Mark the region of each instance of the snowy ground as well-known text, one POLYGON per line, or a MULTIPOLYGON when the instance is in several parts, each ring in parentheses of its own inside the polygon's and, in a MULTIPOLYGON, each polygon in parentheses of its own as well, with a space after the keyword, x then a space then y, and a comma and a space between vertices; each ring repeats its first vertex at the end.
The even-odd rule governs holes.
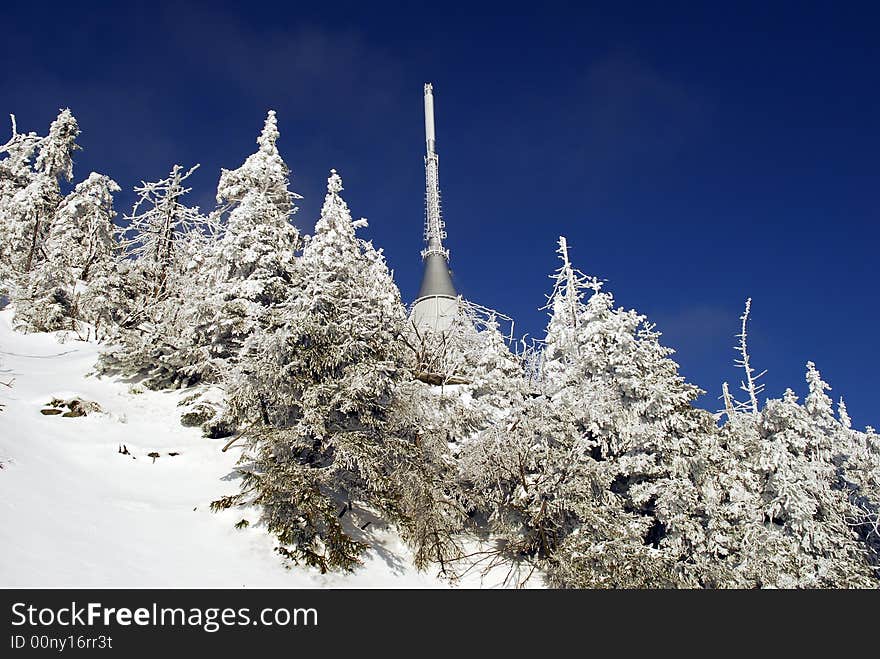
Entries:
MULTIPOLYGON (((51 334, 21 335, 11 331, 12 309, 0 310, 0 383, 14 378, 14 388, 0 390, 0 458, 0 587, 448 587, 448 583, 430 573, 418 573, 412 566, 408 550, 391 531, 376 531, 363 567, 348 575, 322 575, 314 570, 296 567, 286 570, 269 536, 258 526, 236 531, 233 524, 243 517, 241 511, 209 512, 210 501, 237 490, 233 468, 238 452, 220 450, 225 441, 204 439, 198 428, 185 428, 179 424, 181 392, 139 392, 126 381, 90 376, 98 351, 96 344, 70 340, 62 343, 51 334), (41 415, 51 399, 76 396, 99 403, 104 412, 76 418, 41 415), (131 455, 118 453, 124 443, 131 455), (155 461, 147 455, 153 451, 161 455, 155 461)), ((482 580, 476 571, 459 584, 468 587, 500 586, 505 572, 482 580)), ((256 522, 255 511, 243 515, 256 522)))

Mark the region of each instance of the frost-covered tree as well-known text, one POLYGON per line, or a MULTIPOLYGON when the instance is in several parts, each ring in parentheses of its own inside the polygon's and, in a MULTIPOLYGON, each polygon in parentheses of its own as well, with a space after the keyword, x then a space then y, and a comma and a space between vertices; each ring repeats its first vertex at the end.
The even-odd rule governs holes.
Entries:
POLYGON ((539 377, 545 388, 550 392, 561 386, 570 365, 578 362, 579 350, 577 333, 582 324, 583 304, 587 289, 598 292, 603 284, 597 279, 586 275, 572 266, 569 257, 567 239, 560 237, 557 251, 563 264, 550 276, 554 283, 548 303, 544 308, 550 310, 550 319, 546 333, 539 377))
POLYGON ((16 324, 23 329, 33 331, 48 331, 74 328, 78 319, 98 324, 105 320, 112 320, 120 314, 113 314, 113 291, 119 286, 115 273, 118 253, 117 230, 114 224, 113 193, 119 191, 118 185, 108 177, 92 172, 90 176, 65 197, 55 212, 44 246, 45 257, 25 278, 16 300, 16 324))
POLYGON ((81 148, 75 142, 80 133, 79 125, 69 109, 62 109, 57 117, 51 124, 47 137, 41 141, 39 152, 35 165, 36 171, 58 180, 62 178, 70 182, 73 177, 73 153, 81 148))
POLYGON ((257 142, 260 148, 236 170, 223 170, 217 190, 218 209, 207 220, 180 206, 179 197, 185 190, 179 185, 189 174, 167 180, 160 189, 164 194, 141 217, 140 223, 155 228, 149 243, 136 238, 137 248, 148 263, 163 263, 159 255, 176 251, 167 247, 178 237, 180 257, 168 261, 174 273, 185 263, 186 277, 177 277, 145 320, 138 324, 134 338, 140 347, 121 355, 124 370, 134 370, 148 376, 148 386, 183 386, 221 381, 235 364, 248 336, 258 341, 265 327, 271 324, 271 310, 293 295, 293 270, 300 239, 297 229, 290 222, 298 195, 289 191, 289 170, 279 154, 276 143, 279 135, 274 112, 270 112, 257 142), (221 235, 205 242, 198 239, 204 232, 221 235))
POLYGON ((38 140, 31 134, 24 136, 14 135, 9 145, 4 148, 9 155, 4 161, 4 197, 0 205, 0 227, 4 239, 0 254, 4 269, 10 278, 17 278, 30 273, 39 262, 46 258, 45 244, 56 209, 61 201, 60 179, 72 180, 73 152, 80 147, 74 142, 79 133, 78 124, 69 109, 63 109, 52 123, 48 135, 38 140), (32 173, 27 171, 27 165, 36 147, 37 154, 32 173))
POLYGON ((200 286, 207 247, 218 226, 214 220, 201 214, 198 208, 185 205, 182 197, 192 190, 183 184, 199 165, 185 171, 176 164, 167 178, 154 182, 144 182, 134 190, 139 195, 131 214, 125 217, 130 221, 123 243, 128 259, 105 273, 107 278, 118 282, 114 289, 124 295, 130 293, 133 299, 119 310, 119 332, 112 338, 113 345, 101 354, 101 370, 142 376, 146 385, 153 388, 185 386, 191 383, 187 375, 180 372, 178 356, 190 327, 188 312, 195 300, 205 294, 200 286))
POLYGON ((181 347, 179 368, 192 380, 217 381, 226 375, 232 363, 236 361, 247 337, 262 331, 269 322, 269 310, 294 296, 294 272, 295 256, 301 246, 300 232, 290 222, 297 209, 294 202, 300 196, 289 190, 289 169, 279 154, 276 143, 279 136, 275 112, 270 111, 257 142, 259 149, 247 158, 242 166, 234 170, 223 170, 217 189, 218 210, 214 217, 225 221, 223 234, 206 252, 200 286, 204 293, 199 299, 193 300, 187 322, 189 333, 181 347))
POLYGON ((39 251, 42 247, 41 243, 48 233, 52 219, 52 214, 60 198, 59 181, 63 178, 69 182, 73 177, 73 152, 80 148, 75 142, 80 132, 78 124, 69 109, 63 109, 50 126, 49 134, 41 141, 35 167, 37 174, 33 194, 24 201, 22 216, 30 219, 32 225, 27 232, 31 238, 24 270, 30 272, 39 258, 39 251))
POLYGON ((703 468, 706 473, 701 492, 713 560, 704 568, 711 573, 715 585, 730 587, 876 587, 877 538, 873 533, 871 510, 876 511, 876 479, 871 476, 871 456, 862 451, 863 442, 851 429, 844 405, 840 423, 833 418, 832 403, 824 392, 829 388, 811 361, 807 363, 808 395, 802 407, 790 388, 781 399, 770 399, 762 410, 758 404, 759 385, 755 386, 744 337, 750 304, 749 300, 743 320, 737 365, 747 370, 743 388, 749 395, 748 404, 726 403, 727 420, 712 451, 703 454, 703 468))
POLYGON ((805 407, 808 413, 818 422, 824 425, 829 424, 833 419, 833 408, 832 401, 825 391, 832 389, 826 382, 822 380, 821 375, 812 361, 808 361, 806 365, 807 368, 806 379, 809 388, 809 392, 805 400, 805 407))
POLYGON ((210 220, 200 213, 198 207, 188 207, 182 201, 182 197, 192 190, 183 184, 200 165, 197 164, 185 172, 177 163, 166 178, 153 182, 143 182, 135 188, 138 198, 130 215, 125 216, 129 222, 125 247, 130 256, 136 259, 137 267, 149 289, 144 296, 152 300, 159 299, 167 293, 173 277, 185 269, 190 254, 188 247, 198 234, 214 228, 210 220))
POLYGON ((80 147, 74 142, 80 131, 77 122, 69 110, 62 110, 50 126, 49 135, 36 141, 37 154, 32 175, 24 174, 34 140, 26 138, 18 141, 15 157, 11 158, 10 170, 18 171, 20 181, 29 181, 2 204, 0 224, 6 240, 6 251, 2 259, 12 289, 16 310, 15 326, 26 331, 45 331, 75 327, 76 305, 73 276, 64 265, 53 260, 55 253, 50 239, 58 207, 61 202, 60 179, 72 180, 73 168, 73 152, 80 147))
POLYGON ((745 376, 739 388, 748 395, 748 402, 744 404, 755 416, 759 413, 759 407, 758 396, 763 393, 764 385, 757 382, 764 375, 766 371, 756 374, 751 364, 747 341, 747 326, 751 311, 751 298, 746 299, 744 314, 740 317, 741 323, 741 332, 737 336, 738 340, 737 350, 740 356, 735 362, 737 366, 742 368, 745 376))
POLYGON ((76 185, 75 189, 65 197, 56 212, 47 242, 48 258, 70 271, 77 280, 88 282, 95 268, 104 262, 116 260, 118 248, 117 236, 118 230, 114 222, 116 214, 113 205, 113 194, 120 191, 118 184, 107 176, 92 172, 86 180, 76 185))
POLYGON ((132 298, 136 297, 125 277, 132 264, 122 259, 121 230, 114 222, 116 214, 113 205, 113 194, 120 191, 118 184, 107 176, 93 172, 66 197, 58 210, 49 241, 54 255, 49 260, 60 262, 71 272, 82 289, 76 291, 78 318, 93 326, 97 338, 113 332, 118 324, 123 322, 132 308, 132 298))
POLYGON ((114 301, 122 302, 127 296, 119 293, 116 259, 118 248, 113 206, 113 193, 119 191, 118 185, 108 177, 93 173, 65 197, 61 196, 61 180, 72 181, 74 152, 80 148, 75 142, 80 130, 70 110, 62 110, 43 139, 33 133, 18 134, 13 117, 13 138, 1 149, 9 155, 0 162, 0 252, 0 272, 15 303, 17 328, 27 331, 46 331, 77 328, 79 319, 98 324, 116 317, 114 301))
POLYGON ((466 477, 489 504, 489 519, 497 522, 493 527, 505 537, 538 538, 518 553, 538 557, 555 585, 679 585, 690 582, 683 563, 705 540, 699 518, 696 459, 704 436, 712 433, 712 417, 690 406, 699 390, 684 381, 653 328, 638 313, 614 308, 611 295, 601 290, 600 282, 575 270, 569 260, 567 243, 561 238, 559 253, 562 261, 548 306, 551 310, 542 362, 542 391, 511 415, 505 430, 498 424, 465 445, 466 477), (552 518, 552 528, 544 527, 545 514, 552 510, 565 516, 552 518), (508 512, 499 511, 499 496, 504 500, 508 512), (531 490, 533 483, 542 483, 544 489, 531 490), (505 455, 508 446, 517 455, 505 455), (585 302, 587 288, 594 292, 585 302))
MULTIPOLYGON (((856 511, 851 523, 860 538, 864 543, 871 563, 874 567, 876 577, 880 581, 880 442, 870 426, 863 432, 854 430, 843 397, 838 402, 838 423, 829 423, 826 415, 819 416, 819 424, 831 438, 831 458, 837 469, 837 487, 845 491, 856 511)), ((822 393, 827 386, 808 366, 807 378, 817 392, 822 393)))
POLYGON ((487 319, 484 330, 479 333, 479 344, 476 352, 470 386, 471 394, 478 399, 489 397, 492 405, 497 408, 509 407, 512 402, 511 397, 521 397, 526 387, 525 375, 522 363, 510 350, 504 337, 501 333, 496 317, 492 315, 487 319))
POLYGON ((852 523, 858 512, 845 489, 840 487, 838 468, 830 458, 831 438, 806 408, 798 404, 795 394, 788 389, 783 398, 770 400, 757 417, 740 413, 726 425, 724 431, 726 454, 722 469, 718 470, 717 487, 726 492, 713 511, 713 518, 726 537, 729 552, 724 559, 728 569, 723 585, 742 587, 870 587, 876 584, 867 554, 852 523))
MULTIPOLYGON (((641 314, 614 308, 613 298, 595 279, 586 279, 580 287, 590 286, 594 292, 584 305, 571 304, 570 300, 580 295, 577 284, 557 287, 549 305, 553 309, 546 341, 549 351, 544 362, 552 401, 577 411, 579 425, 597 457, 616 464, 614 489, 630 509, 652 519, 651 543, 669 550, 673 555, 686 556, 690 545, 702 543, 702 530, 693 522, 696 501, 694 460, 706 435, 712 432, 711 418, 691 405, 701 391, 678 374, 678 365, 669 358, 673 351, 659 344, 659 335, 641 314)), ((563 253, 563 281, 571 281, 567 255, 563 253)))
POLYGON ((486 522, 498 544, 490 568, 502 557, 515 561, 525 559, 535 567, 542 568, 551 586, 558 587, 670 587, 687 584, 686 577, 671 558, 645 543, 651 524, 650 520, 626 509, 624 500, 611 490, 616 473, 611 463, 595 459, 571 410, 550 403, 543 397, 525 399, 502 423, 493 425, 463 447, 460 457, 463 473, 477 506, 477 520, 486 522))
POLYGON ((17 330, 25 332, 44 332, 60 330, 75 330, 78 313, 75 292, 75 282, 69 271, 47 259, 39 263, 37 267, 19 279, 19 284, 13 297, 16 311, 14 323, 17 330))
POLYGON ((354 234, 366 221, 353 222, 342 196, 342 181, 334 170, 328 181, 328 190, 319 221, 296 266, 298 292, 277 311, 275 332, 254 338, 229 385, 231 413, 250 441, 241 462, 242 493, 216 502, 215 508, 250 502, 260 506, 268 529, 279 541, 278 552, 293 560, 326 569, 351 569, 364 549, 359 530, 366 509, 373 509, 399 526, 403 536, 415 546, 417 563, 422 567, 430 560, 444 561, 457 551, 453 531, 460 526, 463 513, 444 485, 450 480, 449 468, 442 459, 447 447, 421 431, 415 417, 424 396, 403 367, 403 346, 399 338, 407 316, 381 253, 354 234))
POLYGON ((13 267, 15 242, 18 227, 14 225, 17 216, 11 212, 10 205, 15 195, 29 185, 36 175, 33 169, 33 159, 41 138, 35 133, 18 133, 15 116, 10 114, 12 125, 12 134, 8 142, 0 147, 0 186, 0 293, 11 284, 11 279, 15 271, 13 267))
POLYGON ((847 408, 843 397, 841 396, 838 402, 838 416, 840 423, 844 429, 848 430, 852 428, 852 422, 847 410, 847 408))
POLYGON ((35 175, 33 168, 33 160, 41 139, 35 132, 23 133, 18 133, 15 115, 10 115, 12 127, 12 135, 5 145, 0 146, 0 153, 5 155, 0 161, 0 200, 6 200, 28 184, 35 175))

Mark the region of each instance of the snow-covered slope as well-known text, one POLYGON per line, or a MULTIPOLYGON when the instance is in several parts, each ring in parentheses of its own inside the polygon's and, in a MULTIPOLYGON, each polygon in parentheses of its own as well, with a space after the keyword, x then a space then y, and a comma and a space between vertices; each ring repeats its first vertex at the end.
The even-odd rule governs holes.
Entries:
MULTIPOLYGON (((181 392, 142 391, 121 380, 91 376, 99 348, 94 343, 71 340, 62 343, 52 334, 21 335, 11 331, 12 309, 0 310, 0 381, 15 380, 12 389, 0 388, 0 458, 0 587, 445 587, 447 582, 413 569, 408 551, 392 531, 376 531, 363 567, 353 574, 325 575, 302 567, 285 568, 268 534, 258 526, 235 530, 242 511, 209 512, 210 501, 237 490, 234 469, 237 451, 220 452, 224 441, 204 439, 197 428, 185 428, 179 424, 181 392), (67 399, 76 396, 98 403, 104 412, 73 418, 39 413, 54 397, 67 399), (152 451, 161 454, 157 460, 148 456, 152 451), (118 452, 124 444, 131 455, 118 452)), ((475 575, 460 585, 490 586, 475 575)), ((243 515, 255 523, 255 510, 243 515)))

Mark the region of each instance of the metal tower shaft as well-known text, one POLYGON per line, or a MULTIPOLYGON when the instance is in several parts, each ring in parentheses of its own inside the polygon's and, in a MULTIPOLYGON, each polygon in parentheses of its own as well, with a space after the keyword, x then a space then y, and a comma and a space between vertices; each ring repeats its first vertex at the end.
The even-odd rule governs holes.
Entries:
POLYGON ((439 184, 439 158, 435 149, 435 139, 433 89, 430 83, 424 85, 425 136, 426 140, 425 171, 426 190, 425 205, 425 227, 424 231, 425 247, 421 252, 424 268, 423 276, 418 295, 413 307, 413 320, 417 327, 443 331, 448 328, 458 310, 457 295, 449 270, 449 250, 443 247, 443 241, 446 237, 445 225, 442 217, 439 184))
POLYGON ((431 83, 426 83, 424 89, 426 152, 425 160, 426 180, 426 217, 424 238, 426 242, 426 247, 422 252, 423 259, 432 254, 440 254, 448 263, 449 259, 449 250, 443 248, 443 241, 446 237, 445 226, 442 218, 439 185, 439 157, 435 150, 435 138, 433 96, 433 89, 431 83))

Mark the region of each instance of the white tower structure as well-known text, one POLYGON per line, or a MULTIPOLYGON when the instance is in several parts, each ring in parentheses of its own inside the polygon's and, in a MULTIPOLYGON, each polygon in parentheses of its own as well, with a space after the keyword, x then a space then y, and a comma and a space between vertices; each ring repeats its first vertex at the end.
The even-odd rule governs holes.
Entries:
POLYGON ((439 182, 439 158, 435 150, 435 139, 433 93, 433 85, 427 82, 424 86, 424 101, 426 148, 425 164, 426 176, 426 208, 424 237, 426 246, 421 253, 424 266, 423 276, 419 292, 412 309, 412 321, 419 330, 445 331, 449 328, 458 312, 458 298, 449 270, 449 250, 444 248, 443 241, 446 237, 445 226, 441 213, 439 182))

